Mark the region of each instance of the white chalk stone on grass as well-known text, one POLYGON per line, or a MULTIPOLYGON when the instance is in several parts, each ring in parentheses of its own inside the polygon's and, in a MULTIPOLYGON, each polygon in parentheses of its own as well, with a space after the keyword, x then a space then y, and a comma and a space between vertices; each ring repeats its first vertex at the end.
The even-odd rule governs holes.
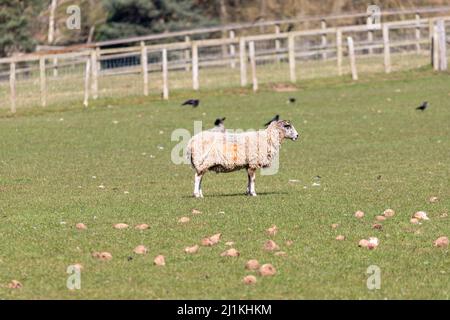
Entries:
POLYGON ((76 229, 81 230, 86 230, 87 228, 85 224, 83 223, 77 223, 76 225, 76 229))
POLYGON ((279 246, 272 240, 269 240, 265 242, 264 247, 263 245, 264 250, 269 251, 275 251, 279 250, 279 246))
POLYGON ((244 277, 243 280, 242 280, 244 284, 248 285, 252 285, 256 283, 257 281, 256 277, 252 275, 248 275, 244 277))
POLYGON ((440 237, 433 242, 434 246, 439 247, 448 247, 449 243, 449 241, 448 237, 444 236, 442 236, 440 237))
POLYGON ((392 209, 386 209, 383 213, 382 215, 387 218, 391 217, 395 215, 395 211, 392 209))
POLYGON ((166 265, 165 258, 163 255, 159 255, 155 257, 154 261, 154 265, 159 266, 164 266, 166 265))
POLYGON ((413 218, 415 218, 419 220, 430 220, 429 217, 428 217, 426 212, 422 211, 420 211, 416 212, 413 216, 413 218))
POLYGON ((140 230, 145 230, 149 228, 149 225, 147 224, 139 224, 135 226, 135 229, 140 230))
POLYGON ((265 264, 261 266, 259 270, 259 274, 264 277, 269 276, 274 276, 276 273, 277 272, 274 266, 270 264, 265 264))
POLYGON ((189 254, 193 254, 198 252, 199 248, 199 246, 197 245, 193 245, 195 246, 187 247, 184 249, 185 253, 189 254))
POLYGON ((258 260, 254 259, 252 259, 248 261, 247 262, 245 266, 246 269, 249 270, 258 270, 260 268, 260 264, 259 264, 258 260))
POLYGON ((190 220, 190 218, 188 217, 181 217, 178 221, 178 223, 184 224, 189 222, 190 220))
POLYGON ((435 203, 439 201, 438 197, 434 196, 432 196, 431 198, 430 196, 429 202, 431 203, 435 203))
POLYGON ((275 236, 277 234, 278 230, 277 226, 276 225, 272 225, 271 227, 266 230, 267 235, 271 236, 275 236))
POLYGON ((19 289, 23 287, 22 283, 16 280, 11 280, 11 281, 8 285, 7 287, 10 289, 19 289))
POLYGON ((240 255, 239 251, 235 250, 237 249, 231 248, 221 253, 221 256, 224 257, 238 257, 240 255))
POLYGON ((354 215, 355 217, 361 219, 359 218, 363 218, 365 214, 364 213, 363 211, 359 210, 357 211, 356 211, 354 215))
POLYGON ((140 245, 135 248, 134 248, 133 252, 136 254, 138 254, 142 255, 147 253, 148 251, 148 250, 144 245, 140 245))

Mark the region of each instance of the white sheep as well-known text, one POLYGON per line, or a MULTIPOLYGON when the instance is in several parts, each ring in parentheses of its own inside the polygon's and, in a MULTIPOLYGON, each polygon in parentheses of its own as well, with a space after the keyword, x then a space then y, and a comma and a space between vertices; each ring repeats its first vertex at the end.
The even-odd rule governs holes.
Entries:
POLYGON ((272 122, 266 129, 253 132, 236 133, 207 131, 203 131, 194 136, 189 140, 187 148, 187 155, 195 171, 194 194, 195 197, 203 197, 201 186, 202 178, 206 171, 223 172, 231 172, 242 169, 247 169, 248 175, 247 195, 256 196, 255 187, 255 183, 256 169, 270 167, 274 158, 279 151, 282 142, 286 137, 294 141, 298 139, 298 133, 289 121, 281 120, 272 122))

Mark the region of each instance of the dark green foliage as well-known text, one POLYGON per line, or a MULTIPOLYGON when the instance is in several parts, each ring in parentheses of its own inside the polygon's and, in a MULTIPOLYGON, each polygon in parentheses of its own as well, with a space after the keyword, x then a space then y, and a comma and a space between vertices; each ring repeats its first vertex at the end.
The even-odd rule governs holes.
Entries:
POLYGON ((18 0, 14 1, 8 0, 0 0, 0 57, 8 56, 15 52, 31 51, 34 46, 34 41, 31 34, 31 29, 29 25, 29 13, 36 1, 26 0, 18 0))
POLYGON ((146 0, 105 0, 104 3, 105 10, 108 14, 105 24, 100 27, 96 37, 97 40, 115 39, 130 36, 135 36, 192 28, 214 24, 215 20, 209 19, 203 15, 201 9, 195 5, 192 0, 154 0, 150 1, 146 0))

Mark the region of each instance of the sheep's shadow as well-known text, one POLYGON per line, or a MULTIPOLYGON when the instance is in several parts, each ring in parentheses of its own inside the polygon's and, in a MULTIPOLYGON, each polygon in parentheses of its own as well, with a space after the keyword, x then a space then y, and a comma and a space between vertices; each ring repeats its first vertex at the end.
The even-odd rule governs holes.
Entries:
MULTIPOLYGON (((218 194, 209 194, 203 196, 206 198, 211 198, 230 197, 237 197, 254 198, 247 195, 243 192, 242 193, 238 193, 218 194)), ((288 192, 259 192, 258 191, 256 199, 259 196, 278 195, 280 195, 288 194, 288 192)), ((192 194, 191 196, 183 196, 183 198, 193 198, 192 194)))

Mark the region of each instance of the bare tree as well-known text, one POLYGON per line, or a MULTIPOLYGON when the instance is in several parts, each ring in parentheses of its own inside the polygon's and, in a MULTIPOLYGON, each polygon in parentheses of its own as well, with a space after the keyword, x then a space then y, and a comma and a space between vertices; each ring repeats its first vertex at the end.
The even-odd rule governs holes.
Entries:
MULTIPOLYGON (((267 1, 265 0, 260 0, 260 12, 259 17, 260 15, 260 20, 262 21, 266 20, 267 10, 267 1)), ((264 32, 264 28, 262 25, 260 28, 260 32, 262 33, 264 32)))
POLYGON ((226 24, 228 21, 228 16, 226 0, 220 0, 220 18, 221 24, 226 24))
MULTIPOLYGON (((220 0, 220 19, 221 25, 225 25, 228 21, 228 16, 226 0, 220 0)), ((224 44, 222 47, 222 55, 225 57, 227 54, 227 48, 224 44)), ((222 31, 222 38, 226 38, 227 36, 226 31, 222 31)))
POLYGON ((57 6, 57 0, 52 0, 50 6, 49 22, 48 39, 48 43, 49 45, 53 44, 54 40, 55 26, 55 14, 57 6))

